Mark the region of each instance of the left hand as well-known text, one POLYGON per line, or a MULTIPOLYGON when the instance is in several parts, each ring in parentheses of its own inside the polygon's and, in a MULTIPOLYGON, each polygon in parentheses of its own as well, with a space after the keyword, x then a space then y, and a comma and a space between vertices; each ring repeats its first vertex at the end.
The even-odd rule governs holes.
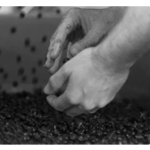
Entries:
POLYGON ((87 48, 96 46, 103 40, 105 39, 112 29, 113 29, 123 16, 124 12, 124 7, 109 7, 111 8, 101 9, 92 9, 86 8, 88 9, 74 8, 70 9, 67 14, 63 18, 61 23, 51 38, 50 43, 47 54, 47 59, 44 66, 49 69, 49 73, 53 74, 62 66, 62 62, 66 57, 67 50, 70 57, 71 58, 73 57, 83 50, 87 48))
POLYGON ((59 111, 64 111, 68 116, 74 117, 83 113, 93 113, 99 109, 103 107, 113 100, 113 99, 122 86, 125 82, 129 74, 129 70, 125 70, 120 72, 113 70, 114 66, 107 65, 107 62, 103 60, 97 55, 96 48, 89 48, 84 50, 62 66, 55 74, 50 77, 49 81, 44 90, 45 93, 49 95, 47 99, 50 105, 59 111), (57 97, 56 94, 61 91, 62 92, 60 96, 57 97), (67 88, 63 89, 63 87, 65 84, 67 88))

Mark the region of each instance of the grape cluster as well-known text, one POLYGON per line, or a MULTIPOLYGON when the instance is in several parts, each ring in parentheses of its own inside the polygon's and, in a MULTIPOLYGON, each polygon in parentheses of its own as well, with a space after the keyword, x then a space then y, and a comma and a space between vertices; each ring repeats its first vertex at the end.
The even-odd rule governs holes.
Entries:
POLYGON ((150 144, 150 114, 145 110, 139 106, 135 104, 133 100, 131 101, 127 99, 122 100, 121 102, 113 101, 104 108, 100 109, 96 113, 92 114, 85 114, 72 118, 61 112, 55 110, 47 103, 46 99, 46 95, 40 89, 33 92, 35 93, 30 93, 26 92, 16 93, 12 94, 3 92, 0 93, 0 143, 3 144, 150 144))

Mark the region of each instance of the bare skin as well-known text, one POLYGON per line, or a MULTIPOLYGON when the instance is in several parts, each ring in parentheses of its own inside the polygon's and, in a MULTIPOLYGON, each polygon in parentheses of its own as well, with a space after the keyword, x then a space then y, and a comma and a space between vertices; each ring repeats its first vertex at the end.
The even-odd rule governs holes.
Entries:
POLYGON ((68 115, 73 117, 82 113, 94 112, 103 107, 113 99, 114 97, 126 80, 129 72, 129 70, 125 70, 124 72, 115 73, 107 68, 107 66, 101 61, 97 58, 96 54, 97 54, 96 49, 90 48, 84 50, 77 55, 69 61, 63 66, 53 75, 51 76, 49 81, 46 87, 45 88, 45 93, 49 95, 47 99, 51 106, 52 106, 57 110, 61 111, 65 111, 68 115), (61 89, 65 83, 66 82, 68 82, 66 89, 65 88, 63 92, 62 89, 61 89), (61 90, 62 94, 58 97, 54 96, 61 90))
POLYGON ((60 63, 63 58, 63 55, 67 49, 68 45, 69 47, 69 53, 71 57, 73 57, 81 51, 85 49, 86 48, 95 46, 101 42, 108 34, 112 29, 119 21, 122 18, 123 14, 125 8, 121 7, 112 7, 110 8, 94 10, 96 9, 86 9, 74 8, 70 10, 62 20, 62 22, 54 34, 51 39, 50 44, 47 55, 47 60, 45 64, 45 68, 46 66, 53 75, 59 68, 60 68, 62 64, 60 63))
POLYGON ((124 84, 126 82, 130 69, 137 59, 138 59, 150 50, 150 7, 129 7, 126 12, 126 13, 121 22, 117 24, 111 33, 103 42, 92 48, 88 48, 82 51, 66 63, 54 74, 50 77, 49 81, 44 90, 45 93, 49 95, 47 99, 51 106, 60 111, 64 111, 68 116, 74 117, 83 113, 93 113, 99 109, 105 106, 112 101, 115 96, 124 84), (56 97, 56 94, 61 90, 61 95, 56 97), (67 88, 62 89, 64 84, 67 88))

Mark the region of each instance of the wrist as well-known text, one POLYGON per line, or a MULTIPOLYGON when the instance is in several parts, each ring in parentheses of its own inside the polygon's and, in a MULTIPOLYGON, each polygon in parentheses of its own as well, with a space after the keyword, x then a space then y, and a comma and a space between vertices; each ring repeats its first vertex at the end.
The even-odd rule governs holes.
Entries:
POLYGON ((112 31, 111 31, 106 39, 96 47, 95 48, 96 54, 100 62, 101 62, 111 70, 117 72, 124 72, 125 70, 129 70, 132 65, 133 65, 135 61, 133 60, 132 62, 127 60, 127 59, 122 58, 125 56, 117 52, 120 51, 120 48, 123 51, 125 51, 126 47, 123 46, 123 44, 119 44, 122 43, 123 43, 124 39, 121 35, 121 37, 118 37, 119 33, 120 33, 119 28, 123 26, 122 20, 124 20, 124 18, 128 12, 129 8, 127 7, 123 7, 119 10, 121 10, 123 15, 122 18, 121 22, 118 22, 118 23, 112 31), (118 45, 118 43, 119 39, 121 41, 118 45))
POLYGON ((136 61, 138 59, 142 56, 147 52, 149 51, 150 43, 149 45, 150 35, 149 27, 150 23, 150 19, 149 18, 150 12, 149 8, 130 8, 126 13, 123 19, 122 20, 113 30, 103 42, 97 46, 97 52, 99 56, 100 59, 107 64, 108 67, 113 69, 117 71, 126 70, 130 69, 130 68, 136 61))
POLYGON ((95 53, 98 61, 104 65, 106 69, 107 68, 110 72, 115 73, 113 72, 117 73, 121 73, 126 71, 129 70, 132 65, 132 64, 125 62, 123 62, 117 59, 114 59, 114 57, 112 53, 110 53, 109 49, 111 48, 108 48, 107 44, 105 45, 106 44, 103 44, 99 45, 99 46, 95 48, 95 53))

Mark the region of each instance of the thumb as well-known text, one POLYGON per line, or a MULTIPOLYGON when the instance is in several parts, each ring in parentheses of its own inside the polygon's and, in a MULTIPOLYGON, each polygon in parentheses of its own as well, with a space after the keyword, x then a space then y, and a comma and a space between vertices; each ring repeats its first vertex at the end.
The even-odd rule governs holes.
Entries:
POLYGON ((69 52, 72 57, 76 55, 81 51, 89 47, 91 47, 95 46, 100 43, 100 42, 106 34, 106 31, 102 30, 99 30, 101 29, 96 27, 92 29, 91 29, 84 38, 80 40, 74 44, 72 46, 69 51, 69 52))

